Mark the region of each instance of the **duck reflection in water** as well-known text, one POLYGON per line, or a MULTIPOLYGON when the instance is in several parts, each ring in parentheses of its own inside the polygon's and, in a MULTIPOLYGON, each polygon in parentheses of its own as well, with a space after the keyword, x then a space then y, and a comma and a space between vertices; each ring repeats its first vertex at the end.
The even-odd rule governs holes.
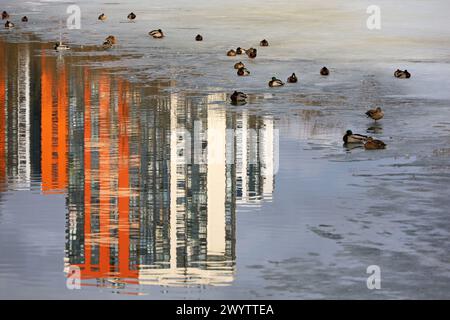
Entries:
POLYGON ((366 132, 372 134, 379 134, 383 133, 383 128, 381 124, 377 122, 374 123, 373 122, 371 126, 367 128, 366 132))

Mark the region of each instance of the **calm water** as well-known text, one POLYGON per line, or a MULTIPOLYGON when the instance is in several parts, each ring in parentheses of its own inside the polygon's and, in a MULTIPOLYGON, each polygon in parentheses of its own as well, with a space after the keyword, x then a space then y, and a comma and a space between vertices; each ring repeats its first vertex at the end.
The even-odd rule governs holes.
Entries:
POLYGON ((83 10, 82 31, 63 31, 63 36, 75 49, 61 55, 54 52, 48 42, 58 38, 57 26, 68 5, 57 2, 5 2, 4 9, 29 15, 31 23, 0 32, 0 298, 143 298, 147 299, 324 298, 450 298, 449 184, 450 180, 450 77, 448 28, 444 29, 446 1, 412 1, 408 9, 384 2, 383 29, 374 34, 365 29, 365 3, 353 7, 340 0, 328 5, 307 1, 289 3, 268 1, 255 9, 253 1, 242 3, 239 13, 217 0, 194 5, 178 1, 170 6, 156 3, 151 11, 136 1, 123 3, 80 2, 83 10), (273 46, 259 49, 257 60, 245 62, 253 75, 244 79, 236 77, 232 65, 240 59, 223 56, 230 47, 256 45, 265 36, 273 46), (342 146, 342 134, 348 129, 377 136, 388 144, 387 150, 370 152, 359 148, 348 150, 342 146), (299 84, 271 90, 265 85, 273 74, 285 79, 292 72, 299 74, 299 84), (370 264, 381 266, 382 289, 368 291, 366 269, 370 264), (238 87, 251 95, 247 106, 233 107, 228 104, 228 94, 238 87), (364 117, 367 107, 381 105, 387 115, 377 124, 364 117), (96 47, 108 34, 116 34, 120 44, 108 53, 96 47), (145 32, 161 25, 168 35, 163 41, 149 40, 145 32), (392 78, 397 67, 408 68, 414 76, 406 82, 392 78), (80 275, 82 289, 68 290, 68 276, 80 275), (318 70, 325 63, 333 71, 329 78, 319 77, 318 70), (127 23, 124 18, 131 9, 139 15, 136 23, 127 23), (110 16, 106 24, 97 23, 96 16, 103 11, 110 16), (197 32, 205 35, 203 44, 191 41, 197 32))

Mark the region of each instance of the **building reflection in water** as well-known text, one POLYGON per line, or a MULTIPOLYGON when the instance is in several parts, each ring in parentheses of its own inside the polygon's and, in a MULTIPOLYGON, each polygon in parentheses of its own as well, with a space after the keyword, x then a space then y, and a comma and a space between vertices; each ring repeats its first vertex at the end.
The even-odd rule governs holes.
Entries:
POLYGON ((82 58, 72 57, 57 58, 48 48, 35 48, 36 44, 8 45, 8 52, 2 43, 0 51, 0 188, 30 188, 31 184, 39 183, 43 194, 65 193, 67 197, 66 254, 65 261, 66 273, 75 267, 80 268, 82 285, 95 286, 159 285, 178 286, 203 285, 227 285, 233 281, 235 265, 236 204, 257 204, 272 196, 276 163, 276 132, 272 117, 251 115, 246 112, 231 112, 224 109, 225 94, 215 94, 203 96, 169 93, 163 90, 171 86, 170 82, 155 82, 146 87, 133 85, 103 71, 74 66, 71 62, 82 58))

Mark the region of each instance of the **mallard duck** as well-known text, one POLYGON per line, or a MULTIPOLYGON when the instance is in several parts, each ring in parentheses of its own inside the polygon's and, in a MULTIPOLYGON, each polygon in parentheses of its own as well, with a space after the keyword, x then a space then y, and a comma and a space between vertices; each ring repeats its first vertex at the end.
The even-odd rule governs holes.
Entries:
POLYGON ((406 79, 411 77, 411 75, 406 69, 403 71, 399 69, 398 69, 394 72, 394 76, 397 78, 406 79))
POLYGON ((117 41, 115 37, 116 36, 111 35, 109 36, 105 39, 105 42, 109 42, 114 45, 115 43, 116 45, 117 41))
POLYGON ((267 40, 265 39, 264 39, 260 41, 260 46, 264 47, 269 46, 269 44, 267 40))
POLYGON ((364 148, 368 150, 384 149, 386 148, 386 144, 383 141, 374 139, 371 137, 369 137, 364 145, 364 148))
POLYGON ((15 24, 9 21, 6 21, 5 26, 5 28, 10 29, 10 28, 14 28, 15 25, 13 25, 15 24))
POLYGON ((269 81, 269 87, 276 87, 283 86, 284 84, 283 82, 275 77, 272 77, 271 81, 269 81))
POLYGON ((136 16, 132 11, 127 17, 128 20, 132 20, 136 19, 136 16))
POLYGON ((330 72, 329 72, 328 68, 324 67, 320 70, 320 74, 323 76, 328 76, 330 72))
POLYGON ((250 72, 244 67, 242 67, 238 69, 237 74, 239 76, 246 76, 250 75, 250 72))
POLYGON ((8 19, 10 17, 8 13, 5 11, 3 11, 2 14, 2 20, 8 19))
POLYGON ((369 117, 376 121, 382 119, 384 117, 384 113, 380 107, 375 108, 377 109, 372 109, 368 110, 365 114, 369 117))
POLYGON ((98 16, 98 20, 103 21, 105 21, 107 18, 107 16, 103 13, 98 16))
POLYGON ((195 38, 196 41, 202 41, 203 39, 202 35, 198 34, 195 38))
POLYGON ((227 52, 227 56, 236 56, 236 51, 232 49, 227 52))
POLYGON ((352 134, 354 133, 350 130, 347 130, 345 135, 343 136, 343 140, 345 144, 360 143, 364 143, 369 137, 364 135, 358 134, 352 134))
POLYGON ((25 16, 21 18, 21 21, 24 22, 28 22, 28 18, 29 17, 25 16))
POLYGON ((153 30, 149 32, 149 35, 153 37, 154 38, 159 39, 164 37, 164 35, 161 29, 156 29, 158 30, 153 30))
POLYGON ((246 49, 240 48, 242 47, 237 47, 236 52, 236 54, 240 55, 246 52, 246 49))
POLYGON ((255 58, 257 55, 257 50, 253 48, 249 48, 251 49, 246 50, 246 53, 249 58, 255 58))
POLYGON ((60 42, 55 43, 54 48, 54 50, 59 51, 69 50, 71 48, 68 45, 64 44, 60 41, 60 42))
POLYGON ((241 103, 246 101, 247 97, 246 93, 235 91, 234 92, 230 97, 232 103, 241 103))
POLYGON ((299 80, 298 79, 295 74, 294 72, 292 75, 288 77, 287 82, 290 83, 295 83, 299 80))
POLYGON ((106 50, 107 49, 111 49, 113 46, 113 44, 109 41, 105 41, 102 46, 102 48, 106 50))
POLYGON ((243 68, 245 67, 244 63, 240 62, 239 62, 234 65, 234 69, 238 69, 243 68))

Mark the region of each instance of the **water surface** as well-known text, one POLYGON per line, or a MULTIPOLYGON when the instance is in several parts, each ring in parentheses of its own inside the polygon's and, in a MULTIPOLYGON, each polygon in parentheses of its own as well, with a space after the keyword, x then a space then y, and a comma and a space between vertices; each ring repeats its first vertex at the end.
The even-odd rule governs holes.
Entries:
POLYGON ((54 53, 49 42, 58 37, 57 25, 67 5, 55 2, 5 2, 6 10, 26 12, 31 22, 0 34, 0 298, 144 298, 148 299, 323 298, 449 298, 450 289, 448 200, 450 111, 448 43, 441 40, 447 35, 441 24, 445 1, 413 1, 408 9, 386 4, 383 29, 374 35, 365 29, 365 7, 351 7, 340 1, 332 4, 266 2, 256 9, 252 1, 241 4, 244 10, 238 12, 216 1, 195 5, 178 2, 171 5, 155 4, 152 10, 137 4, 133 9, 139 16, 135 24, 125 22, 131 3, 109 4, 79 1, 85 11, 82 31, 63 31, 73 50, 63 54, 54 53), (248 64, 253 76, 237 79, 232 65, 240 58, 226 58, 225 51, 242 43, 255 46, 263 36, 273 44, 248 64), (342 147, 342 134, 348 129, 377 136, 388 144, 388 149, 374 152, 342 147), (269 90, 267 82, 273 74, 284 78, 294 71, 300 76, 299 84, 269 90), (382 290, 367 290, 366 267, 378 264, 382 273, 382 290), (233 107, 228 102, 228 94, 238 87, 251 95, 247 106, 233 107), (367 107, 381 105, 387 116, 377 124, 364 117, 367 107), (96 46, 110 33, 119 38, 118 48, 105 52, 96 46), (161 42, 150 41, 145 32, 160 25, 169 35, 161 42), (396 67, 407 67, 414 76, 405 82, 391 77, 396 67), (68 290, 67 277, 80 270, 81 290, 68 290), (318 70, 325 63, 333 71, 329 78, 319 77, 318 70), (97 12, 108 12, 107 25, 96 22, 97 12), (206 37, 202 44, 191 40, 198 32, 206 37), (406 22, 419 21, 420 29, 406 22), (283 8, 268 16, 272 7, 283 8))

